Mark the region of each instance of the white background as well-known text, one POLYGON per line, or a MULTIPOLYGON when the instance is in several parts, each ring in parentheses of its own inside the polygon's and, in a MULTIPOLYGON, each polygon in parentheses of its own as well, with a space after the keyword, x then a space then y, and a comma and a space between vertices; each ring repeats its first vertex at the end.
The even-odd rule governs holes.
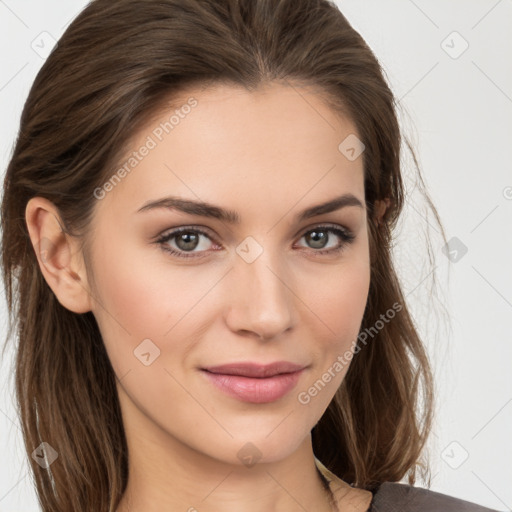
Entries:
MULTIPOLYGON (((468 252, 451 263, 443 252, 438 228, 413 186, 413 170, 405 174, 411 192, 397 236, 396 250, 397 266, 416 321, 430 353, 436 379, 437 417, 428 448, 433 478, 431 489, 503 511, 512 509, 512 338, 510 326, 512 307, 512 0, 447 1, 443 0, 349 0, 336 3, 369 44, 381 62, 401 107, 401 120, 416 149, 428 189, 445 227, 451 250, 464 244, 468 252), (439 283, 433 299, 428 299, 430 270, 424 244, 425 232, 432 237, 439 283)), ((44 38, 59 38, 71 20, 87 3, 82 0, 0 0, 0 166, 4 173, 17 131, 20 113, 33 79, 44 61, 31 46, 44 38)), ((24 451, 13 400, 11 351, 0 367, 0 512, 30 512, 39 510, 24 457, 24 451)), ((2 325, 6 326, 6 306, 3 298, 0 307, 2 325)))

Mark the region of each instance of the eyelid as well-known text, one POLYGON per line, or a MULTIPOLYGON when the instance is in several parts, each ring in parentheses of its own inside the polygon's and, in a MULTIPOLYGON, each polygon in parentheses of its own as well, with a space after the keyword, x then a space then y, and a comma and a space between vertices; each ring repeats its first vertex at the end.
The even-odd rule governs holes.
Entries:
POLYGON ((157 243, 161 239, 178 235, 183 232, 196 232, 202 234, 206 236, 213 242, 221 246, 216 239, 217 237, 211 229, 205 226, 201 225, 181 225, 172 228, 168 228, 153 238, 157 243))
MULTIPOLYGON (((335 254, 342 251, 346 245, 350 244, 356 237, 355 233, 345 226, 340 225, 327 222, 323 223, 317 222, 299 230, 293 239, 299 237, 299 240, 311 231, 318 230, 330 231, 340 238, 341 242, 339 246, 335 248, 323 249, 308 249, 313 253, 318 255, 329 254, 335 254), (343 234, 335 233, 338 231, 343 234)), ((166 230, 157 236, 154 243, 162 245, 173 239, 181 233, 186 232, 194 232, 206 236, 213 244, 223 247, 216 241, 216 235, 210 235, 211 230, 205 226, 197 225, 184 225, 166 230)), ((171 248, 162 248, 167 252, 181 259, 207 257, 210 251, 189 252, 178 250, 171 248)), ((300 249, 308 250, 307 246, 300 249)))
MULTIPOLYGON (((209 237, 219 245, 220 245, 217 240, 217 236, 211 228, 200 224, 191 224, 189 225, 181 225, 167 229, 153 237, 153 241, 159 239, 171 234, 178 234, 184 231, 196 231, 209 237)), ((340 224, 329 222, 323 222, 319 221, 319 222, 308 224, 310 225, 300 228, 293 236, 293 238, 301 237, 310 231, 323 227, 326 228, 333 228, 343 230, 347 235, 356 234, 348 227, 340 224)))

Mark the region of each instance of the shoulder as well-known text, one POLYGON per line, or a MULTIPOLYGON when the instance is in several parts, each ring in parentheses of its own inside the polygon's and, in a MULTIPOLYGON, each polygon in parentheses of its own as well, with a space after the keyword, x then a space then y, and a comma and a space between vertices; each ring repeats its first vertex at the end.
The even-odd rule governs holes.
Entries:
POLYGON ((499 512, 491 509, 454 497, 427 489, 416 487, 401 483, 393 482, 386 482, 381 484, 372 501, 370 512, 388 512, 399 510, 406 510, 409 512, 499 512))

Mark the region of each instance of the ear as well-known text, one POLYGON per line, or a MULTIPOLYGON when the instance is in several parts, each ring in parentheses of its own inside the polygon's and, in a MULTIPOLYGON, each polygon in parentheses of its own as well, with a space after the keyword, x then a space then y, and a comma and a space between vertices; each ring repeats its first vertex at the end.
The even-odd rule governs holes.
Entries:
POLYGON ((390 204, 390 200, 389 198, 385 198, 385 199, 375 201, 374 214, 374 221, 377 226, 379 226, 382 222, 382 218, 390 204))
POLYGON ((25 212, 25 218, 30 238, 36 254, 42 274, 62 306, 76 313, 84 313, 90 311, 92 302, 82 255, 76 238, 66 234, 61 226, 63 226, 58 210, 52 202, 42 197, 33 197, 28 201, 25 212))

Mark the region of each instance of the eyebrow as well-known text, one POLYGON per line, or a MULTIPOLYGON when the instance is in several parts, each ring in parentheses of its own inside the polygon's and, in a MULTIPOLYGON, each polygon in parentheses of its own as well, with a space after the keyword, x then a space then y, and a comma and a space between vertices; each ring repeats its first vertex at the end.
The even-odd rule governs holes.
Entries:
MULTIPOLYGON (((235 211, 219 207, 205 202, 192 200, 173 196, 150 201, 137 210, 137 213, 163 208, 166 209, 177 210, 186 213, 199 216, 214 218, 230 224, 239 224, 241 220, 239 214, 235 211)), ((352 194, 347 193, 343 195, 330 200, 324 203, 312 206, 298 213, 296 217, 298 222, 323 214, 332 212, 347 207, 353 206, 365 209, 360 200, 352 194)))

